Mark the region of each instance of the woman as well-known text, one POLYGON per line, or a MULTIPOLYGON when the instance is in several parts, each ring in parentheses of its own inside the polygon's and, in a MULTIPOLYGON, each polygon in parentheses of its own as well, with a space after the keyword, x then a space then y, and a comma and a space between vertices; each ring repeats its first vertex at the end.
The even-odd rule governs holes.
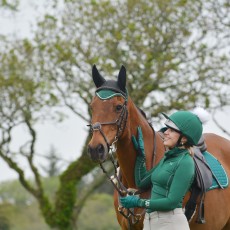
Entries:
POLYGON ((165 123, 167 129, 164 133, 164 144, 167 150, 162 159, 155 167, 148 171, 146 170, 145 161, 144 144, 142 132, 140 127, 138 127, 138 140, 133 136, 132 138, 135 148, 138 152, 138 154, 135 166, 135 181, 138 188, 145 188, 152 187, 150 199, 142 199, 137 196, 129 196, 120 198, 121 205, 126 208, 141 207, 146 208, 146 212, 144 222, 144 230, 154 229, 161 230, 185 230, 189 229, 189 225, 182 209, 182 202, 185 195, 193 182, 195 174, 195 166, 194 166, 192 146, 197 144, 202 134, 203 129, 202 124, 198 116, 191 112, 187 111, 177 111, 169 117, 167 115, 163 114, 167 119, 165 123))

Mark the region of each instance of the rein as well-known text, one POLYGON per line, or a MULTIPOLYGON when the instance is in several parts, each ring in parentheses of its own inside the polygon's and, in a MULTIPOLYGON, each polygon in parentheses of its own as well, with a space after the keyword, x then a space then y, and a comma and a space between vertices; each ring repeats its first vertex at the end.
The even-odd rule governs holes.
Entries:
MULTIPOLYGON (((136 192, 126 188, 121 181, 118 175, 118 166, 114 159, 114 157, 113 153, 115 153, 117 149, 112 146, 110 149, 109 154, 110 161, 112 162, 114 169, 114 175, 112 176, 110 176, 103 165, 103 162, 99 164, 103 172, 116 190, 118 192, 119 196, 123 196, 127 194, 130 195, 137 195, 138 193, 136 192)), ((134 209, 127 209, 123 207, 119 205, 118 208, 119 213, 124 216, 127 220, 129 224, 129 229, 131 229, 131 227, 130 226, 135 224, 140 220, 143 213, 139 214, 135 214, 134 211, 134 209), (124 210, 125 209, 127 210, 127 215, 124 210), (131 221, 130 218, 130 217, 132 217, 131 221)))

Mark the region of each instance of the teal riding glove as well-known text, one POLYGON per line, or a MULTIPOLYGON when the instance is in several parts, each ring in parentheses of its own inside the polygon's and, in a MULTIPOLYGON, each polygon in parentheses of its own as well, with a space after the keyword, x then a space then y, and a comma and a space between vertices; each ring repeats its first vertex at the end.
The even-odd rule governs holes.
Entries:
POLYGON ((138 126, 137 131, 137 140, 136 138, 133 134, 132 137, 132 141, 134 145, 135 148, 140 156, 145 157, 144 143, 142 131, 140 126, 138 126))
POLYGON ((120 198, 120 202, 123 207, 128 208, 140 207, 140 200, 142 200, 138 197, 133 195, 129 196, 123 197, 120 198))

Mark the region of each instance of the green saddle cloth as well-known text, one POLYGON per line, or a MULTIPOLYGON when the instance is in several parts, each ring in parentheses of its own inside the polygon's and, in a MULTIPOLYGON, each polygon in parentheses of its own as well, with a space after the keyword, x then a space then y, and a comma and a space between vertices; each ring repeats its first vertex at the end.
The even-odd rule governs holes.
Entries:
POLYGON ((213 177, 212 184, 212 186, 207 190, 211 190, 217 188, 219 188, 220 187, 215 178, 216 177, 218 181, 224 189, 225 188, 229 185, 228 175, 227 175, 225 170, 219 161, 212 155, 209 152, 205 151, 204 153, 203 151, 203 156, 204 156, 215 177, 213 177))

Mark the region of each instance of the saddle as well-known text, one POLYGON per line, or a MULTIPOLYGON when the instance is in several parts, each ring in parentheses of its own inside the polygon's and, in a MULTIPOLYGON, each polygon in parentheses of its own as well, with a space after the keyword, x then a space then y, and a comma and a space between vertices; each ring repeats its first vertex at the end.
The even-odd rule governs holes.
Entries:
MULTIPOLYGON (((212 184, 212 180, 215 176, 206 161, 206 160, 203 155, 202 152, 206 151, 207 147, 204 141, 204 137, 202 136, 197 146, 194 147, 194 157, 193 157, 195 165, 195 178, 191 188, 191 195, 185 207, 185 214, 187 218, 188 221, 190 221, 195 213, 197 205, 199 204, 198 210, 198 214, 196 222, 202 224, 206 223, 205 222, 204 215, 204 206, 205 194, 212 184), (200 203, 199 201, 198 197, 199 199, 200 197, 200 203)), ((217 181, 218 184, 218 180, 215 178, 217 181)))

